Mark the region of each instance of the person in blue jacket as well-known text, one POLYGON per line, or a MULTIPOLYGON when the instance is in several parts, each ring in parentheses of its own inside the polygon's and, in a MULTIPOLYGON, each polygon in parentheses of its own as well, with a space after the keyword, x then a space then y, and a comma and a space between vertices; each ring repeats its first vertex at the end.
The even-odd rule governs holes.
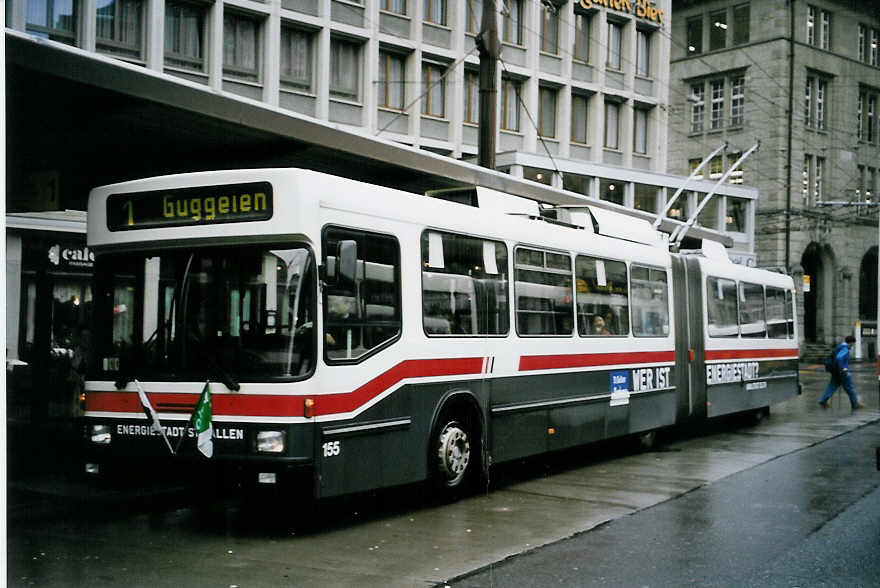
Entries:
POLYGON ((845 337, 845 341, 837 345, 834 349, 830 380, 819 402, 820 406, 824 408, 828 408, 828 401, 841 385, 848 395, 851 403, 852 409, 864 408, 864 404, 861 403, 854 387, 852 377, 849 371, 850 349, 855 340, 852 335, 845 337))

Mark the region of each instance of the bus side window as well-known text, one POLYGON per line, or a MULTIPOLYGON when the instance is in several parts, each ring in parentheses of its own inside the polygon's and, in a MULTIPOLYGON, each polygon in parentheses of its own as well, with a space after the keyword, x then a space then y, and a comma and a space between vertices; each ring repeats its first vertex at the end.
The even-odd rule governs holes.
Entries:
POLYGON ((422 256, 422 307, 424 332, 429 335, 505 335, 509 329, 509 313, 507 299, 507 256, 506 247, 503 243, 455 234, 426 230, 421 238, 422 256))
POLYGON ((668 336, 670 331, 669 322, 668 292, 666 271, 662 269, 631 265, 631 272, 632 326, 634 335, 638 337, 663 337, 668 336))
POLYGON ((578 333, 582 336, 617 335, 629 335, 629 309, 627 270, 625 262, 600 259, 577 255, 575 267, 577 298, 577 315, 578 333))
POLYGON ((765 301, 767 330, 769 338, 780 339, 787 339, 790 335, 789 331, 790 307, 790 293, 781 288, 768 286, 765 292, 765 301))
POLYGON ((738 317, 737 286, 735 281, 727 279, 708 277, 706 282, 707 300, 707 329, 710 337, 738 337, 738 317))
POLYGON ((370 353, 375 349, 398 337, 401 330, 400 257, 398 241, 390 236, 347 229, 328 227, 324 232, 322 244, 324 265, 327 269, 328 280, 323 290, 323 312, 325 356, 328 361, 355 361, 370 353), (348 246, 356 242, 357 256, 353 278, 338 276, 336 254, 342 241, 348 246))
POLYGON ((762 285, 743 282, 739 284, 740 301, 739 312, 739 321, 742 337, 759 338, 764 338, 767 331, 767 326, 765 320, 764 293, 762 285))
POLYGON ((570 255, 520 247, 515 250, 515 288, 517 331, 519 335, 560 335, 571 336, 573 328, 572 282, 571 260, 570 255))

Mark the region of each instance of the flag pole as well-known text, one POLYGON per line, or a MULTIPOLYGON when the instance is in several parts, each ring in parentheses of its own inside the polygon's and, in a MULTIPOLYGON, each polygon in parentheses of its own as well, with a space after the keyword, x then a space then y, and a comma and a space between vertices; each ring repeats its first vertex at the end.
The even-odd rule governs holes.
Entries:
POLYGON ((157 414, 150 403, 142 386, 138 380, 134 379, 140 401, 145 414, 150 423, 151 429, 159 433, 165 442, 170 452, 174 455, 176 454, 169 441, 162 426, 157 414))

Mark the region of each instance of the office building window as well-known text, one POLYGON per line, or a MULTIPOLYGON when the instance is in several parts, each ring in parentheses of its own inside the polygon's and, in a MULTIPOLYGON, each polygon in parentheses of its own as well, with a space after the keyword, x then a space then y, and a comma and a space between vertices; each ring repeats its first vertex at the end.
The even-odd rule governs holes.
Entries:
POLYGON ((866 168, 862 165, 857 165, 856 183, 855 196, 855 201, 861 201, 864 196, 865 188, 865 174, 866 168))
POLYGON ((424 93, 422 113, 427 115, 441 118, 445 117, 445 76, 446 66, 434 63, 424 63, 422 70, 423 93, 424 93))
POLYGON ((814 202, 822 202, 824 199, 824 188, 823 181, 824 179, 825 157, 815 157, 815 174, 814 178, 815 182, 814 189, 814 202))
POLYGON ((621 25, 613 22, 608 22, 608 28, 607 51, 607 67, 616 70, 621 70, 621 57, 622 29, 621 25))
POLYGON ((604 144, 607 149, 619 149, 619 117, 620 105, 612 102, 605 102, 605 133, 604 144))
POLYGON ((405 15, 406 13, 406 0, 381 0, 380 6, 381 10, 395 13, 405 15))
POLYGON ((733 8, 733 30, 732 45, 739 45, 748 43, 750 39, 750 4, 744 4, 733 8))
POLYGON ((585 13, 575 12, 574 16, 575 20, 574 45, 573 52, 573 58, 578 61, 589 62, 590 54, 590 37, 591 17, 585 13))
POLYGON ((503 13, 502 32, 502 40, 511 44, 522 45, 523 15, 523 0, 507 0, 505 3, 507 10, 503 13))
POLYGON ((331 38, 330 57, 330 95, 334 98, 355 101, 359 101, 361 88, 360 77, 361 69, 360 58, 361 48, 360 44, 346 40, 331 38))
POLYGON ((465 69, 464 74, 464 113, 463 118, 466 123, 478 124, 479 118, 479 72, 472 69, 465 69))
POLYGON ((808 5, 807 8, 806 34, 807 44, 815 45, 816 37, 816 19, 817 9, 813 6, 808 5))
POLYGON ((519 131, 520 125, 519 114, 521 87, 521 81, 507 77, 502 77, 501 98, 501 104, 502 108, 501 117, 501 128, 510 131, 519 131))
POLYGON ((868 97, 867 118, 867 130, 866 137, 867 141, 871 143, 875 142, 876 138, 875 120, 876 102, 877 99, 875 95, 871 95, 868 97))
POLYGON ((588 133, 589 109, 589 96, 584 94, 572 93, 572 111, 571 138, 572 142, 587 144, 589 141, 588 133))
POLYGON ((825 127, 825 105, 827 84, 826 80, 818 79, 816 86, 816 115, 815 119, 816 123, 816 128, 823 130, 825 127))
POLYGON ((200 5, 177 2, 167 2, 165 9, 165 65, 197 71, 204 71, 205 60, 203 56, 205 15, 206 8, 200 5))
POLYGON ((72 45, 76 44, 78 28, 79 10, 79 2, 75 0, 27 0, 26 11, 26 31, 36 36, 72 45))
POLYGON ((703 34, 702 25, 703 19, 701 15, 697 17, 689 18, 686 22, 687 50, 689 55, 702 53, 702 38, 703 34))
POLYGON ((97 0, 96 7, 96 46, 99 51, 134 59, 142 59, 143 4, 142 0, 97 0))
POLYGON ((379 51, 377 101, 378 107, 400 110, 404 108, 405 92, 405 56, 400 54, 386 51, 379 51))
MULTIPOLYGON (((733 184, 744 184, 744 173, 741 163, 738 167, 732 170, 728 177, 728 183, 733 184)), ((733 153, 728 155, 727 162, 728 168, 733 167, 742 155, 742 153, 733 153)))
POLYGON ((805 85, 804 104, 804 114, 806 125, 820 130, 824 130, 826 125, 826 120, 828 89, 828 81, 818 76, 807 76, 805 85))
POLYGON ((424 18, 426 21, 441 25, 446 25, 447 17, 447 0, 425 0, 424 5, 424 18))
POLYGON ((545 4, 541 4, 542 17, 541 30, 541 51, 554 55, 558 53, 558 44, 559 20, 558 9, 552 8, 545 4))
POLYGON ((805 124, 808 126, 812 126, 813 122, 812 115, 812 90, 815 83, 815 78, 809 75, 806 79, 804 99, 804 110, 805 124))
POLYGON ((722 176, 723 172, 723 160, 721 156, 715 156, 710 160, 709 165, 709 178, 713 180, 717 180, 722 176))
POLYGON ((599 197, 600 199, 622 205, 624 204, 625 192, 626 184, 622 182, 600 178, 599 197))
POLYGON ((280 82, 283 87, 309 92, 313 92, 313 54, 314 34, 300 29, 282 25, 281 29, 280 82))
POLYGON ((232 12, 224 12, 224 34, 223 69, 224 75, 244 80, 255 81, 259 80, 260 57, 259 52, 259 36, 260 24, 256 18, 232 12))
POLYGON ((740 76, 732 79, 731 84, 730 113, 730 126, 740 126, 744 124, 744 77, 740 76))
POLYGON ((648 115, 648 110, 637 108, 633 110, 634 114, 633 152, 641 154, 647 154, 648 115))
POLYGON ((634 186, 634 208, 640 210, 652 213, 657 213, 658 209, 657 204, 660 187, 635 183, 634 186))
POLYGON ((700 132, 704 130, 705 96, 705 88, 703 82, 691 85, 692 114, 691 119, 691 132, 700 132))
POLYGON ((550 138, 556 138, 556 132, 557 101, 558 91, 556 88, 541 86, 539 89, 539 127, 538 132, 540 136, 550 138))
POLYGON ((870 63, 872 66, 876 66, 880 65, 880 61, 878 61, 878 52, 880 52, 880 31, 873 29, 871 31, 870 58, 870 63))
POLYGON ((651 35, 649 31, 637 30, 636 35, 637 46, 636 61, 636 72, 638 76, 647 77, 650 75, 650 61, 651 35))
POLYGON ((709 15, 710 28, 709 39, 709 51, 723 49, 726 47, 727 21, 727 12, 725 8, 724 10, 712 12, 709 15))
MULTIPOLYGON (((689 159, 689 170, 692 174, 698 167, 702 160, 698 158, 689 159)), ((695 175, 694 175, 693 179, 698 180, 702 180, 704 176, 703 175, 703 171, 701 170, 695 175)))
POLYGON ((857 139, 862 141, 864 135, 863 127, 864 123, 863 113, 864 115, 865 97, 866 97, 864 93, 860 93, 858 96, 857 105, 857 139))
POLYGON ((806 203, 809 197, 811 181, 810 180, 810 176, 812 161, 812 155, 805 155, 802 170, 802 200, 806 203))
POLYGON ((724 79, 716 80, 710 82, 711 90, 711 103, 710 126, 712 130, 723 128, 724 96, 724 79))
POLYGON ((466 32, 474 34, 480 32, 482 23, 483 0, 466 0, 466 13, 465 17, 466 23, 466 32))
POLYGON ((738 232, 742 233, 746 232, 746 215, 748 208, 748 202, 746 199, 727 196, 726 201, 725 230, 729 232, 738 232))
POLYGON ((822 9, 821 14, 821 27, 820 48, 830 50, 831 48, 831 13, 822 9))
POLYGON ((858 25, 857 48, 858 61, 863 62, 867 61, 867 56, 866 45, 868 41, 867 28, 865 25, 858 25))

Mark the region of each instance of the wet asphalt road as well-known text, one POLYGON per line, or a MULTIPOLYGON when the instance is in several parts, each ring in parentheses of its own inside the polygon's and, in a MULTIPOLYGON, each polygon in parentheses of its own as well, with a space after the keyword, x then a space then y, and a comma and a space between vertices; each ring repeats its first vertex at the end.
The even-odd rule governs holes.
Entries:
POLYGON ((815 587, 872 587, 880 585, 880 475, 875 466, 875 448, 880 446, 880 424, 875 423, 815 446, 770 461, 651 508, 617 519, 586 533, 491 566, 450 584, 456 587, 553 586, 671 587, 675 586, 726 587, 764 586, 815 587))

